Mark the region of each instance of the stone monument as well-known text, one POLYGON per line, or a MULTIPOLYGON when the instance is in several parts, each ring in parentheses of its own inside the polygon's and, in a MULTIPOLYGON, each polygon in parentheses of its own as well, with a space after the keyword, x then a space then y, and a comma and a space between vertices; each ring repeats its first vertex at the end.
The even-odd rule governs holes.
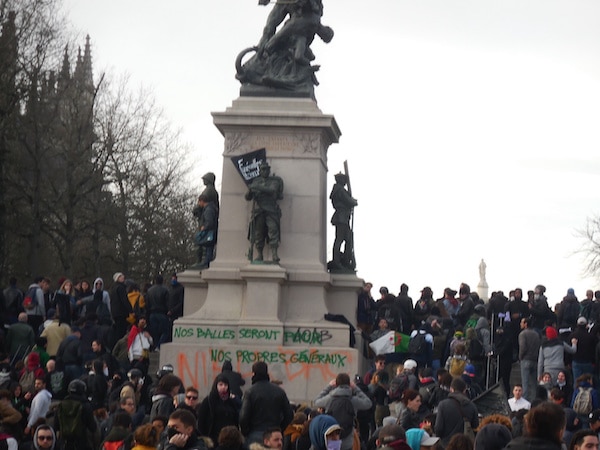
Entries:
MULTIPOLYGON (((238 78, 242 83, 241 94, 225 112, 213 112, 213 122, 224 137, 217 254, 209 269, 201 271, 189 270, 179 274, 179 281, 185 285, 184 316, 173 323, 173 343, 161 345, 160 364, 172 363, 185 385, 193 384, 206 394, 225 360, 231 360, 234 370, 241 372, 249 384, 252 364, 260 359, 268 363, 271 379, 280 380, 291 400, 302 401, 311 400, 338 372, 363 373, 363 354, 349 344, 354 337, 348 324, 339 321, 342 316, 355 325, 357 294, 363 283, 354 273, 329 273, 326 268, 327 200, 327 150, 330 145, 338 142, 341 132, 333 116, 322 113, 317 105, 312 88, 316 79, 312 77, 272 84, 272 78, 284 74, 282 57, 289 67, 312 67, 309 62, 314 58, 309 46, 315 34, 333 35, 319 23, 322 12, 304 9, 289 11, 291 3, 277 3, 273 9, 250 68, 238 62, 238 78), (285 191, 277 203, 281 213, 277 257, 268 263, 248 260, 248 224, 252 215, 253 202, 245 200, 248 188, 234 165, 236 158, 264 147, 272 174, 285 181, 285 191), (275 33, 273 27, 289 16, 288 21, 275 33), (248 73, 252 70, 252 76, 240 76, 240 66, 248 73), (325 314, 334 314, 337 321, 325 320, 325 314), (263 77, 255 75, 261 67, 263 77)), ((306 3, 321 4, 320 0, 301 0, 293 3, 299 7, 306 3)))
POLYGON ((482 258, 479 266, 479 270, 480 280, 477 286, 477 292, 480 298, 486 303, 489 299, 489 288, 488 284, 486 280, 486 272, 487 266, 484 260, 482 258))

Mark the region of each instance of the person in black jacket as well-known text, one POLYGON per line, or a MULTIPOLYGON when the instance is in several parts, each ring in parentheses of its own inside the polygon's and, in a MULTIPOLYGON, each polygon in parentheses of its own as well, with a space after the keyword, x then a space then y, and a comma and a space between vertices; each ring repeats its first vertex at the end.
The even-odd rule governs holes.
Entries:
POLYGON ((283 389, 276 385, 270 382, 267 365, 265 362, 259 361, 252 366, 252 385, 246 392, 243 399, 240 414, 240 428, 245 437, 248 444, 255 442, 262 442, 262 435, 265 430, 274 427, 285 429, 293 418, 293 411, 290 405, 287 395, 283 389))
POLYGON ((167 428, 167 441, 164 443, 163 450, 177 450, 181 449, 190 450, 206 450, 206 445, 203 439, 199 438, 196 431, 196 422, 192 413, 182 409, 174 411, 169 417, 167 428))
POLYGON ((55 422, 55 429, 63 443, 64 450, 93 450, 92 438, 97 428, 97 424, 94 417, 91 405, 86 396, 86 384, 81 380, 77 379, 70 382, 68 388, 68 394, 65 398, 59 405, 57 412, 57 419, 55 422), (80 425, 73 430, 71 425, 73 420, 71 416, 73 412, 77 412, 77 416, 80 416, 80 425))
POLYGON ((210 437, 214 442, 218 442, 219 432, 226 426, 238 426, 239 422, 239 413, 241 406, 241 399, 231 393, 228 380, 222 373, 216 376, 210 392, 204 399, 201 404, 199 409, 198 430, 201 435, 210 437))
POLYGON ((232 370, 232 364, 230 360, 225 360, 222 366, 222 370, 221 374, 228 380, 229 389, 234 396, 241 400, 243 394, 241 388, 241 386, 245 385, 245 381, 240 373, 232 370))
POLYGON ((125 280, 125 274, 118 272, 113 275, 113 278, 115 284, 110 294, 110 299, 111 313, 114 323, 114 334, 113 338, 115 342, 120 339, 126 334, 128 325, 127 319, 133 311, 131 304, 128 299, 127 292, 127 288, 124 282, 125 280))
POLYGON ((435 424, 435 435, 441 438, 442 445, 445 447, 455 434, 462 434, 464 429, 464 418, 469 421, 473 429, 477 428, 479 424, 478 413, 476 406, 465 396, 466 384, 461 378, 455 378, 451 384, 449 397, 439 404, 435 424))

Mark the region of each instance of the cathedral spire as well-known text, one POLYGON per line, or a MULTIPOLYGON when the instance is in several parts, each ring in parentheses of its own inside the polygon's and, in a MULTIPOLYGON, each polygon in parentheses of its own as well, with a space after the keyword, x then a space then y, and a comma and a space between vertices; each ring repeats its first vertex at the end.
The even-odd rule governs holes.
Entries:
POLYGON ((63 60, 62 65, 60 72, 58 76, 58 86, 60 90, 67 89, 70 79, 70 65, 68 53, 68 45, 66 45, 65 48, 63 60))
POLYGON ((93 77, 92 62, 90 41, 90 37, 88 34, 86 37, 86 43, 84 48, 84 52, 82 62, 81 77, 85 87, 92 89, 94 88, 93 77))

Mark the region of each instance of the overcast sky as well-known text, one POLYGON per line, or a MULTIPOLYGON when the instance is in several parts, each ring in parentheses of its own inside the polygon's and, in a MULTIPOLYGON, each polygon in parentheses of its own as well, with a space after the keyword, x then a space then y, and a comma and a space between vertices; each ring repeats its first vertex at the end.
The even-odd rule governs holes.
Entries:
MULTIPOLYGON (((594 0, 326 0, 322 22, 335 30, 334 40, 326 45, 316 39, 312 47, 320 67, 316 97, 321 111, 334 115, 342 131, 340 143, 329 148, 330 184, 348 159, 353 190, 360 204, 355 211, 355 245, 359 276, 395 293, 404 281, 415 299, 424 286, 431 286, 437 299, 447 285, 456 289, 462 281, 477 287, 479 259, 486 259, 489 290, 532 289, 538 283, 547 285, 550 303, 560 300, 572 286, 580 299, 588 288, 600 289, 598 281, 583 278, 581 257, 573 254, 581 245, 575 230, 585 226, 586 218, 600 212, 599 172, 600 74, 600 2, 594 0)), ((65 9, 80 36, 90 33, 95 72, 129 73, 134 87, 141 84, 152 89, 174 126, 181 129, 194 150, 194 164, 198 173, 214 171, 220 179, 223 139, 212 123, 211 111, 224 111, 240 93, 234 67, 235 55, 258 42, 270 7, 257 6, 257 0, 65 0, 65 9)))

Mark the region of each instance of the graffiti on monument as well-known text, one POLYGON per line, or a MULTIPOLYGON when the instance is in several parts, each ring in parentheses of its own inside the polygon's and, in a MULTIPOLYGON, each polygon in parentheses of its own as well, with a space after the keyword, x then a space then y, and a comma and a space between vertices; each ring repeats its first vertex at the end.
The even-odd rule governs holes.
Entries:
POLYGON ((183 380, 185 385, 191 384, 200 389, 210 389, 215 376, 221 372, 223 361, 231 360, 235 370, 241 373, 244 378, 251 379, 251 365, 258 361, 263 361, 270 365, 270 371, 278 368, 285 378, 281 380, 284 384, 298 379, 313 380, 320 375, 323 383, 327 383, 352 362, 353 355, 351 351, 339 350, 324 351, 317 348, 311 348, 303 350, 291 349, 281 346, 275 349, 257 351, 248 349, 210 348, 199 350, 192 353, 178 352, 174 371, 183 380))
MULTIPOLYGON (((175 339, 190 338, 202 341, 220 340, 233 341, 237 339, 248 340, 267 343, 276 342, 280 340, 282 331, 278 329, 250 328, 225 328, 217 327, 213 328, 204 326, 188 327, 183 327, 179 326, 174 328, 173 335, 175 339)), ((295 329, 285 329, 283 332, 283 343, 289 345, 301 344, 310 345, 323 345, 333 337, 330 331, 326 329, 316 328, 305 328, 299 327, 295 329)))

